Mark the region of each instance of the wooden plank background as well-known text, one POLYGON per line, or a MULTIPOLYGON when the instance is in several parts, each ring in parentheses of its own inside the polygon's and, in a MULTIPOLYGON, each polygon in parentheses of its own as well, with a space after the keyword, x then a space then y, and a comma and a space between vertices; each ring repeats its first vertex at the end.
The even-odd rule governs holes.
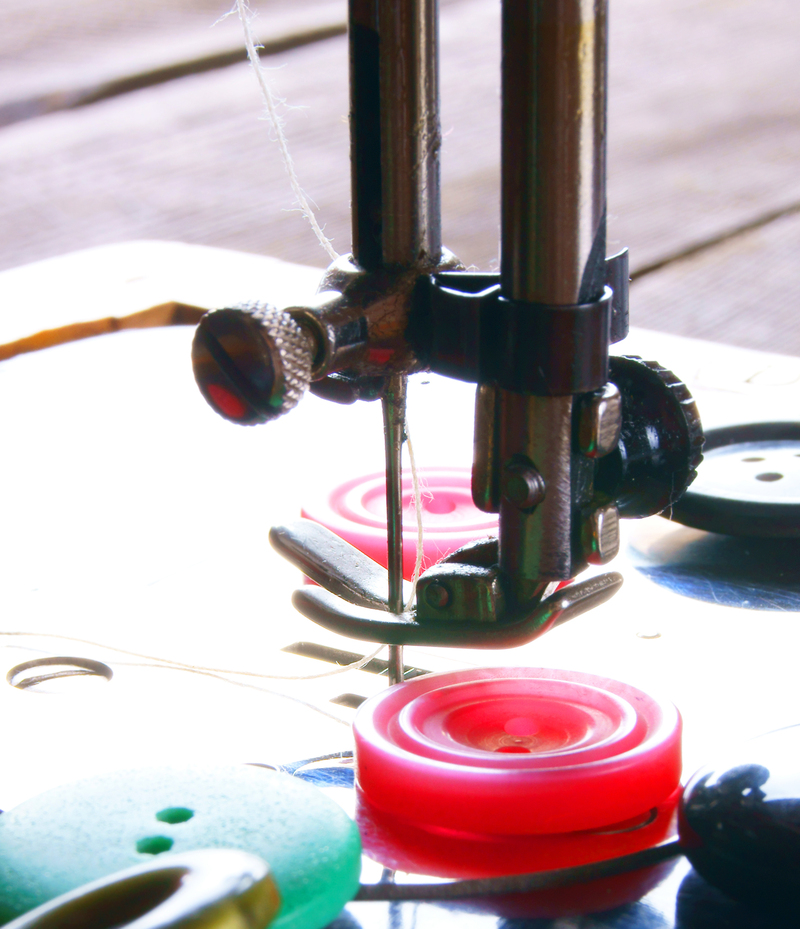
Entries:
MULTIPOLYGON (((4 3, 0 16, 0 269, 94 245, 146 237, 224 246, 322 266, 327 259, 297 212, 247 64, 240 62, 240 28, 223 0, 33 0, 28 5, 4 3)), ((800 355, 800 261, 800 5, 793 0, 611 0, 609 159, 609 245, 629 245, 633 270, 632 319, 639 326, 800 355)), ((256 0, 256 31, 271 53, 266 59, 277 93, 285 99, 284 118, 299 175, 338 251, 350 248, 346 46, 343 0, 256 0)), ((497 267, 499 123, 499 5, 493 0, 449 0, 441 12, 444 242, 469 265, 497 267)))

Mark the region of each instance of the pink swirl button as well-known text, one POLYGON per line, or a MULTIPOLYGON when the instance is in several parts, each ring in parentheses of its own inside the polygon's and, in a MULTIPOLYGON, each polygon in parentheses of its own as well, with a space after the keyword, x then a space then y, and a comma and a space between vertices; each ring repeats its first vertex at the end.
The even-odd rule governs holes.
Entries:
POLYGON ((681 718, 672 703, 657 700, 630 685, 579 672, 522 668, 485 668, 429 675, 392 687, 362 704, 354 723, 357 780, 367 802, 379 810, 422 827, 507 835, 551 834, 596 829, 636 817, 663 803, 678 786, 681 768, 681 718))
MULTIPOLYGON (((441 467, 420 470, 423 531, 423 570, 467 543, 497 533, 498 519, 496 514, 484 513, 472 501, 470 472, 466 469, 441 467)), ((385 567, 387 563, 385 474, 379 473, 353 479, 305 503, 301 515, 323 525, 385 567)), ((402 482, 404 558, 403 571, 406 579, 411 579, 416 557, 417 529, 411 475, 405 472, 402 482)))

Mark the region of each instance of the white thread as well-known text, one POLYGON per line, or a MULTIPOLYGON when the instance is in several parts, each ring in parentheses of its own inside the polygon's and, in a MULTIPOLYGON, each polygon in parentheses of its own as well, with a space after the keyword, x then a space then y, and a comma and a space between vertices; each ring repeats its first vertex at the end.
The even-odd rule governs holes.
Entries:
POLYGON ((411 437, 408 427, 408 420, 406 414, 405 427, 405 436, 408 450, 412 476, 412 489, 417 528, 416 555, 414 570, 412 576, 409 597, 404 610, 409 611, 413 606, 420 574, 424 550, 423 545, 423 533, 422 510, 419 475, 416 464, 411 437))
POLYGON ((332 260, 336 260, 339 256, 329 239, 325 235, 299 183, 294 164, 288 149, 288 145, 281 118, 277 111, 276 103, 260 61, 251 26, 252 14, 247 4, 247 0, 236 0, 236 9, 243 27, 248 57, 254 71, 266 109, 268 118, 274 130, 284 166, 287 172, 292 190, 304 216, 310 224, 320 244, 332 260))
POLYGON ((350 727, 348 722, 316 705, 310 703, 292 695, 278 691, 274 691, 251 683, 233 680, 220 674, 213 673, 206 670, 178 664, 155 664, 148 662, 139 663, 133 662, 116 662, 121 666, 159 668, 165 670, 180 671, 190 673, 194 673, 205 676, 236 686, 254 690, 268 695, 286 699, 299 704, 341 724, 350 727))
MULTIPOLYGON (((325 236, 300 185, 289 150, 281 119, 277 111, 275 100, 260 61, 251 26, 252 14, 245 0, 236 0, 236 9, 243 27, 248 57, 254 70, 266 108, 269 120, 275 132, 281 155, 293 191, 304 215, 310 224, 319 242, 332 260, 336 260, 339 256, 329 239, 325 236)), ((405 609, 409 610, 413 605, 421 569, 423 554, 423 531, 419 479, 411 440, 406 421, 406 437, 411 465, 413 490, 417 528, 416 558, 409 596, 405 609)), ((377 652, 350 666, 345 666, 342 670, 360 668, 375 656, 377 652)), ((314 675, 307 678, 273 678, 278 679, 309 679, 313 677, 327 675, 314 675)))
POLYGON ((310 680, 334 676, 352 670, 360 670, 378 655, 385 645, 380 645, 375 651, 352 663, 340 666, 328 671, 307 675, 273 675, 255 672, 216 668, 194 665, 174 660, 139 653, 85 639, 58 634, 48 633, 13 631, 9 632, 2 631, 0 636, 23 636, 51 638, 83 644, 156 663, 148 666, 156 667, 165 666, 214 676, 221 675, 230 675, 250 677, 266 680, 310 680))

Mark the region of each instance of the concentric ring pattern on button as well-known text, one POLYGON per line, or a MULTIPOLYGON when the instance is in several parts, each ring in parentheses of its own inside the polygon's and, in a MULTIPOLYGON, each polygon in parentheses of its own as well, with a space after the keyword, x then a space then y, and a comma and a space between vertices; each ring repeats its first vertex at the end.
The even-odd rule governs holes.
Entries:
MULTIPOLYGON (((423 527, 424 531, 422 570, 469 542, 497 533, 498 518, 496 514, 482 512, 472 503, 470 470, 444 467, 420 470, 423 527)), ((306 502, 301 515, 325 526, 382 565, 387 565, 385 474, 381 472, 353 479, 306 502)), ((411 475, 405 472, 402 482, 404 555, 403 571, 407 580, 411 577, 415 563, 417 532, 411 475)))
POLYGON ((532 668, 487 668, 428 675, 390 688, 361 705, 354 724, 358 784, 368 804, 425 828, 440 828, 509 835, 561 833, 600 828, 632 818, 662 803, 678 787, 681 769, 680 716, 672 703, 657 700, 630 685, 584 673, 532 668))

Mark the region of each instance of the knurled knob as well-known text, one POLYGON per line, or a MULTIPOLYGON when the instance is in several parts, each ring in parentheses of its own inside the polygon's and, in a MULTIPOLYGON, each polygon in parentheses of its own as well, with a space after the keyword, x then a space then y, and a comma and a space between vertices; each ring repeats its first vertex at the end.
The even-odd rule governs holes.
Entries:
POLYGON ((619 515, 628 518, 641 518, 668 510, 680 497, 696 476, 696 469, 702 459, 704 436, 697 407, 686 385, 672 372, 654 361, 645 361, 636 356, 611 356, 609 380, 618 387, 622 400, 622 426, 617 448, 599 461, 595 481, 596 489, 606 494, 618 507, 619 515))
POLYGON ((201 392, 211 407, 224 418, 242 425, 263 423, 282 415, 298 404, 310 381, 313 357, 313 339, 287 312, 265 304, 250 304, 213 311, 204 316, 195 333, 192 348, 192 359, 195 378, 201 392))

